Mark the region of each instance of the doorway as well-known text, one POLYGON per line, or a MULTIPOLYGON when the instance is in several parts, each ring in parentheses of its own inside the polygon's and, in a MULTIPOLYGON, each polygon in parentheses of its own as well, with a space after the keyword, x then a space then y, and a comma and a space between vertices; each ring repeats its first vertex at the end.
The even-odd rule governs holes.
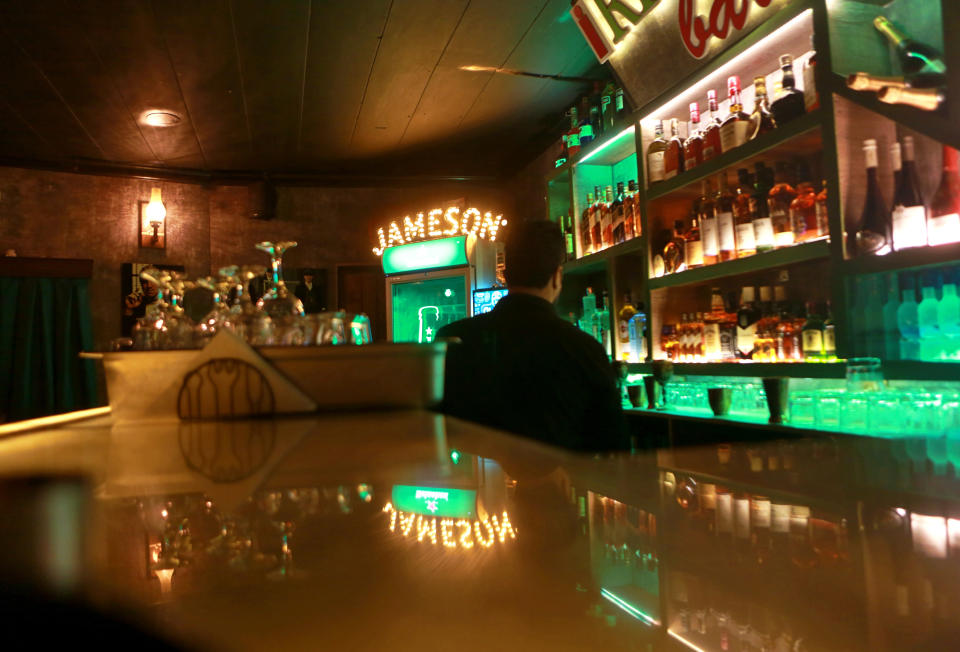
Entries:
POLYGON ((371 321, 373 337, 375 341, 386 341, 386 318, 385 280, 382 268, 378 265, 343 265, 337 267, 337 288, 338 306, 348 313, 366 313, 371 321))

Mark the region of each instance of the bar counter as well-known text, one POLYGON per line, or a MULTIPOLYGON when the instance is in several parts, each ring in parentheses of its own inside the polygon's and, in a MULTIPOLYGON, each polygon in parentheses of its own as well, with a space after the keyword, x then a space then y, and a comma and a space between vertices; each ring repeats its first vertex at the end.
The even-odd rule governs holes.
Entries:
POLYGON ((132 628, 148 639, 194 649, 354 649, 867 650, 946 649, 959 619, 960 485, 952 470, 886 447, 864 437, 792 437, 774 441, 718 441, 705 431, 700 444, 603 455, 571 454, 423 410, 328 414, 303 418, 209 422, 166 420, 118 422, 105 411, 43 427, 0 428, 0 461, 6 510, 14 494, 30 505, 0 528, 9 543, 37 537, 38 546, 9 545, 0 572, 41 606, 38 613, 67 603, 132 628), (81 488, 72 502, 50 499, 69 486, 81 488))

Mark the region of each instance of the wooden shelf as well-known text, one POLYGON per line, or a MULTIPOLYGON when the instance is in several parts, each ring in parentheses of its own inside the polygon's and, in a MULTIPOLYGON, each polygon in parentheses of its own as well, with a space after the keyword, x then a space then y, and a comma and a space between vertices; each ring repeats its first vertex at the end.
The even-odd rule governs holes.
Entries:
POLYGON ((820 128, 823 117, 823 111, 818 109, 780 128, 762 135, 734 150, 727 152, 708 162, 700 165, 669 180, 658 183, 646 191, 646 198, 648 202, 667 196, 688 185, 727 169, 739 166, 771 149, 790 144, 790 155, 803 154, 800 150, 815 151, 822 149, 821 139, 817 139, 799 150, 795 147, 796 143, 791 141, 813 130, 820 128))
POLYGON ((716 279, 824 258, 829 257, 829 240, 821 240, 813 242, 805 243, 758 254, 748 257, 701 267, 649 280, 649 286, 651 290, 699 283, 716 279))
POLYGON ((590 274, 604 270, 609 260, 622 255, 635 254, 642 252, 644 247, 644 238, 641 236, 601 251, 564 264, 563 269, 565 275, 579 275, 590 274))
POLYGON ((864 274, 897 271, 917 267, 942 264, 954 262, 960 263, 960 242, 932 247, 917 247, 894 252, 884 256, 865 256, 843 261, 842 269, 845 274, 864 274))
POLYGON ((631 124, 624 127, 616 133, 601 140, 591 142, 586 148, 581 150, 573 166, 586 165, 612 165, 636 153, 635 125, 631 124))
POLYGON ((888 380, 914 380, 947 381, 957 382, 960 378, 960 362, 933 362, 906 360, 884 361, 882 365, 884 378, 888 380))
POLYGON ((845 78, 834 73, 830 91, 860 106, 905 126, 932 139, 956 148, 960 148, 960 131, 947 117, 944 111, 924 111, 907 106, 886 104, 878 100, 875 93, 853 90, 847 87, 845 78))

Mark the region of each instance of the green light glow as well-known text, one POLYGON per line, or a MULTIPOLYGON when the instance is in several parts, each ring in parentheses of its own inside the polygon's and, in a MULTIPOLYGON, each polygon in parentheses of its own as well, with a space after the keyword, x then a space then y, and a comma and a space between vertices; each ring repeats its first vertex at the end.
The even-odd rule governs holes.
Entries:
POLYGON ((450 450, 450 458, 454 465, 459 464, 461 457, 461 453, 455 449, 450 450))
POLYGON ((601 595, 606 599, 626 612, 635 618, 649 625, 660 625, 659 621, 634 607, 608 590, 606 589, 601 589, 601 595))
POLYGON ((605 143, 601 146, 584 157, 580 161, 581 164, 585 163, 590 159, 596 156, 613 145, 619 143, 624 136, 628 135, 633 136, 636 128, 632 125, 621 132, 615 137, 605 143))
POLYGON ((416 271, 467 265, 468 261, 466 253, 466 235, 414 243, 387 248, 384 252, 382 258, 382 263, 385 274, 397 274, 416 271))
POLYGON ((400 511, 440 517, 463 518, 474 518, 476 510, 476 491, 459 489, 430 487, 421 487, 402 485, 394 485, 392 489, 392 503, 395 508, 400 511))

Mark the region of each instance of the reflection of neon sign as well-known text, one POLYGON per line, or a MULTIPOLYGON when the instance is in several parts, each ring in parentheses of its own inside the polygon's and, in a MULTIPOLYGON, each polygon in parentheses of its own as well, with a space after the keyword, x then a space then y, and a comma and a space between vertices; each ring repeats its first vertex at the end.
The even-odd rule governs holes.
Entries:
POLYGON ((432 342, 435 336, 435 327, 439 321, 440 309, 435 306, 423 306, 418 311, 419 324, 418 339, 419 343, 428 343, 432 342), (426 329, 424 326, 425 322, 424 315, 425 311, 434 313, 432 315, 428 315, 428 319, 426 329))
POLYGON ((425 213, 419 211, 413 219, 409 216, 404 217, 400 222, 392 220, 386 228, 380 227, 377 232, 379 246, 373 248, 373 252, 379 257, 386 248, 407 244, 413 242, 460 235, 473 235, 478 238, 495 241, 500 228, 508 223, 501 215, 494 215, 490 212, 482 213, 477 208, 469 208, 461 214, 459 208, 453 206, 445 211, 438 208, 425 213))
POLYGON ((387 503, 382 510, 390 516, 389 531, 398 534, 403 538, 414 539, 419 543, 426 541, 433 545, 441 544, 447 549, 472 549, 475 545, 485 549, 490 548, 498 541, 502 544, 509 540, 516 540, 516 533, 505 510, 499 519, 496 515, 485 516, 477 520, 445 518, 408 513, 395 509, 391 503, 387 503))
POLYGON ((402 511, 432 516, 462 518, 473 518, 476 513, 477 492, 473 490, 446 488, 420 487, 404 485, 394 485, 391 494, 392 504, 402 511))

